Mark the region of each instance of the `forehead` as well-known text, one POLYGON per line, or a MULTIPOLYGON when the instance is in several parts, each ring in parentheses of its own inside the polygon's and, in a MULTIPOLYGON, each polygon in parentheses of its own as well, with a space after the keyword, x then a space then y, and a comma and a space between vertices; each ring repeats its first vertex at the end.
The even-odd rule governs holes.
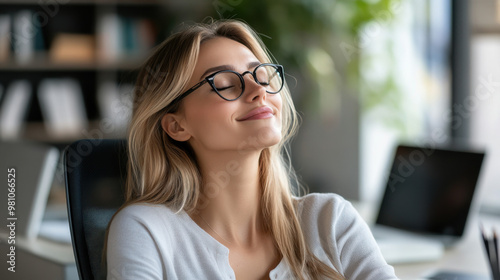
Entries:
MULTIPOLYGON (((249 62, 258 61, 258 60, 251 50, 242 44, 236 41, 223 37, 217 37, 201 43, 200 51, 197 63, 195 69, 195 74, 198 72, 202 72, 209 68, 221 65, 230 65, 238 69, 242 67, 245 68, 249 62)), ((246 71, 247 69, 240 69, 246 71)))

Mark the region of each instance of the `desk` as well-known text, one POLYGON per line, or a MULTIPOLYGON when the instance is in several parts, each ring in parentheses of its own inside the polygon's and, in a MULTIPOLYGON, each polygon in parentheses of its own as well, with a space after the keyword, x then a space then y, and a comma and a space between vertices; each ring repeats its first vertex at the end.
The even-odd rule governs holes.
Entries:
MULTIPOLYGON (((37 238, 33 240, 27 240, 19 236, 16 239, 16 272, 11 272, 7 270, 8 264, 6 266, 4 260, 0 275, 0 279, 17 279, 21 280, 28 279, 49 279, 54 280, 58 279, 71 280, 78 280, 78 275, 72 248, 71 244, 64 244, 51 241, 41 238, 37 238)), ((10 245, 6 242, 8 238, 7 234, 0 234, 0 253, 4 256, 2 260, 6 259, 10 245)))
MULTIPOLYGON (((491 230, 495 228, 500 231, 500 216, 482 213, 478 213, 470 217, 464 236, 457 244, 450 248, 445 250, 443 257, 439 261, 417 263, 397 264, 393 265, 397 276, 403 280, 412 280, 419 279, 424 276, 437 271, 443 270, 468 273, 486 276, 490 276, 490 270, 487 261, 479 229, 479 223, 483 224, 486 230, 491 230)), ((375 209, 372 205, 364 203, 353 202, 353 204, 363 218, 370 224, 374 221, 375 209)))

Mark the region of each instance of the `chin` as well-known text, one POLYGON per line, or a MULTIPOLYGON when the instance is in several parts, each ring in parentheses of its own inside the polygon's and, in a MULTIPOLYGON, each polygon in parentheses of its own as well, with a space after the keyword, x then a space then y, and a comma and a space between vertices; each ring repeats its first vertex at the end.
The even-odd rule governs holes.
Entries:
POLYGON ((277 145, 282 140, 281 127, 269 126, 265 126, 267 127, 260 128, 256 133, 252 133, 252 135, 247 137, 246 140, 241 143, 238 148, 240 152, 245 153, 244 151, 255 150, 259 150, 277 145))
POLYGON ((260 144, 262 148, 265 148, 273 146, 279 143, 282 139, 281 127, 277 127, 271 126, 273 127, 267 127, 260 129, 257 137, 260 144))

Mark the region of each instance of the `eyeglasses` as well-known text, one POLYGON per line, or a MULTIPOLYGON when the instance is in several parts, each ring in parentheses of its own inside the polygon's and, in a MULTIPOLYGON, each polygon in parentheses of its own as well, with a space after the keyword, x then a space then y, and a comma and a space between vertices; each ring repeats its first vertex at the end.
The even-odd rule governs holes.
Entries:
POLYGON ((253 71, 246 71, 241 74, 231 70, 224 70, 218 71, 204 78, 205 79, 183 93, 172 102, 172 104, 176 103, 203 85, 208 82, 214 91, 223 99, 229 101, 234 101, 241 97, 245 89, 244 75, 251 74, 257 84, 266 88, 266 93, 275 94, 282 90, 284 82, 284 70, 282 65, 266 63, 258 65, 253 71))

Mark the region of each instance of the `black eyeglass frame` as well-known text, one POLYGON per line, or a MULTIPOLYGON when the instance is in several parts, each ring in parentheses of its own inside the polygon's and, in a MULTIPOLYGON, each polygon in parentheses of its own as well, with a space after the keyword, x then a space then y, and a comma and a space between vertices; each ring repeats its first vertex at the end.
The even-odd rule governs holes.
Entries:
POLYGON ((284 85, 284 69, 282 65, 270 63, 264 63, 255 67, 254 71, 246 71, 241 74, 235 71, 231 70, 221 70, 211 74, 206 77, 200 82, 196 84, 176 98, 171 104, 175 104, 190 94, 203 85, 208 82, 214 91, 223 99, 227 101, 234 101, 240 98, 243 94, 245 90, 245 84, 243 76, 247 74, 251 74, 256 83, 260 85, 265 85, 258 80, 256 73, 257 69, 264 66, 272 66, 276 67, 277 71, 281 78, 281 85, 278 90, 273 92, 266 90, 266 92, 271 94, 275 94, 281 91, 284 85), (231 99, 226 98, 220 94, 215 86, 214 82, 214 78, 218 73, 228 72, 236 74, 239 78, 241 82, 242 87, 240 95, 238 97, 231 99))

